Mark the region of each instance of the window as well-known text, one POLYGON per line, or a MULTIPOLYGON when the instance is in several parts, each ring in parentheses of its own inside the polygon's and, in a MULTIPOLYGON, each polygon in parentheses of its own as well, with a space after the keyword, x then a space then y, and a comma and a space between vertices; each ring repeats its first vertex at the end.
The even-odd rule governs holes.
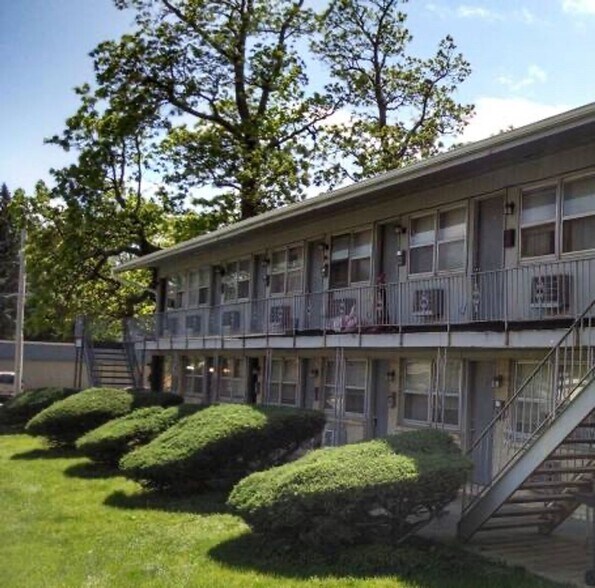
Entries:
POLYGON ((409 270, 411 274, 430 273, 436 271, 454 271, 463 269, 465 265, 466 241, 466 211, 465 207, 460 207, 426 215, 412 219, 411 224, 409 242, 409 270))
POLYGON ((244 398, 246 383, 245 361, 240 358, 220 358, 219 367, 220 378, 219 395, 219 399, 234 402, 242 402, 244 398))
POLYGON ((193 308, 204 305, 208 305, 210 301, 210 283, 211 275, 210 268, 206 267, 193 271, 189 272, 188 279, 188 304, 189 308, 193 308))
POLYGON ((545 187, 523 193, 521 209, 521 257, 531 257, 555 254, 556 216, 556 186, 545 187))
POLYGON ((595 249, 595 175, 590 177, 567 180, 548 186, 522 191, 520 226, 521 224, 521 258, 528 258, 576 252, 595 249))
POLYGON ((185 300, 186 278, 182 273, 169 278, 167 282, 167 309, 178 309, 183 308, 185 300))
POLYGON ((459 425, 460 404, 462 381, 462 361, 450 361, 437 373, 436 363, 431 360, 406 360, 404 364, 403 387, 404 404, 403 409, 403 420, 427 424, 441 424, 455 427, 459 425))
POLYGON ((366 410, 365 404, 367 391, 367 362, 363 360, 346 360, 344 366, 345 370, 344 374, 337 374, 337 365, 335 361, 326 361, 324 393, 324 409, 341 411, 352 414, 361 415, 365 414, 366 410), (344 381, 344 403, 340 402, 341 393, 340 386, 337 382, 344 381))
POLYGON ((271 265, 270 288, 271 294, 297 293, 302 291, 303 267, 303 248, 300 246, 274 251, 272 254, 271 265))
POLYGON ((184 382, 184 395, 200 395, 204 393, 204 379, 206 371, 206 362, 204 357, 196 356, 182 357, 184 382))
MULTIPOLYGON (((533 432, 545 418, 548 412, 548 400, 551 381, 545 381, 540 377, 536 377, 522 390, 515 403, 513 410, 514 433, 529 434, 533 432)), ((517 390, 523 383, 534 371, 538 363, 518 362, 515 367, 515 390, 517 390)))
POLYGON ((369 282, 371 273, 372 230, 337 236, 332 239, 330 266, 330 288, 342 288, 357 283, 369 282))
POLYGON ((278 404, 292 406, 298 405, 298 359, 273 359, 271 364, 270 387, 268 401, 272 404, 278 404))
POLYGON ((238 261, 229 263, 225 267, 225 274, 222 280, 224 301, 226 302, 249 299, 250 295, 251 269, 251 263, 250 258, 238 261))

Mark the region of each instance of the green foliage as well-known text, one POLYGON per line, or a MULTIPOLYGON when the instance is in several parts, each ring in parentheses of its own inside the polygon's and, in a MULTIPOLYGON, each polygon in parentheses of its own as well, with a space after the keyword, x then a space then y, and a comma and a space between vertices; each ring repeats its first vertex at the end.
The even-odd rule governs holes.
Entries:
POLYGON ((164 488, 171 487, 177 490, 189 490, 202 489, 207 485, 228 487, 248 473, 284 462, 306 443, 320 435, 324 426, 324 415, 316 411, 271 407, 259 407, 226 404, 210 407, 177 423, 150 443, 124 456, 119 465, 126 475, 140 481, 149 487, 164 488))
POLYGON ((228 502, 256 531, 269 533, 293 541, 324 547, 377 540, 397 541, 411 530, 415 518, 438 511, 455 498, 458 490, 465 480, 470 465, 447 434, 429 430, 403 434, 356 444, 317 450, 294 462, 267 471, 254 473, 241 481, 231 492, 228 502))
POLYGON ((80 436, 115 418, 125 415, 137 408, 155 405, 169 406, 181 403, 182 398, 173 394, 161 393, 138 392, 106 388, 91 388, 54 403, 33 417, 26 425, 26 432, 33 435, 46 437, 52 444, 61 445, 71 445, 80 436))
POLYGON ((96 461, 116 465, 123 455, 136 448, 149 442, 182 418, 201 410, 205 406, 190 404, 181 404, 183 405, 166 408, 156 406, 138 409, 124 416, 111 420, 95 429, 91 430, 76 441, 76 446, 83 454, 96 461))
POLYGON ((0 339, 13 339, 15 334, 16 302, 16 295, 18 288, 19 261, 18 257, 19 249, 19 233, 11 205, 12 197, 6 185, 2 184, 0 191, 0 339))
POLYGON ((27 390, 12 398, 0 408, 0 420, 3 424, 16 425, 24 424, 34 416, 55 402, 77 393, 77 390, 69 388, 46 387, 37 389, 27 390))
POLYGON ((473 106, 459 104, 454 99, 457 89, 471 73, 469 64, 458 51, 452 37, 448 36, 439 41, 435 55, 426 59, 412 55, 409 46, 413 38, 406 26, 407 15, 399 9, 406 0, 333 0, 322 19, 322 38, 314 44, 314 52, 330 66, 334 92, 351 116, 347 123, 327 126, 323 143, 326 158, 330 155, 334 165, 324 170, 322 177, 324 182, 336 182, 348 177, 355 180, 365 179, 437 153, 443 146, 441 139, 446 136, 455 136, 461 132, 473 111, 473 106))

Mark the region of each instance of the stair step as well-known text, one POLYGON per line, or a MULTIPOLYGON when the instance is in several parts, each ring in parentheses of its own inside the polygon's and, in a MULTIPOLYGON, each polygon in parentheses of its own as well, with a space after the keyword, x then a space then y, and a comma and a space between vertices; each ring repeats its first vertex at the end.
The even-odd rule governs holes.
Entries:
POLYGON ((554 514, 558 513, 562 509, 559 507, 554 507, 544 508, 531 508, 511 510, 497 511, 492 514, 492 518, 522 517, 535 516, 539 516, 547 514, 554 514))
POLYGON ((580 487, 593 484, 591 480, 574 480, 572 481, 553 481, 533 482, 529 482, 522 485, 519 489, 524 490, 535 490, 549 488, 562 487, 566 487, 573 486, 580 487))
POLYGON ((582 422, 576 427, 579 428, 595 428, 595 422, 582 422))
POLYGON ((506 529, 528 527, 535 527, 542 526, 546 521, 541 520, 523 521, 517 521, 499 522, 495 524, 484 525, 477 529, 478 532, 483 531, 503 530, 506 529))
POLYGON ((591 460, 595 459, 595 451, 588 453, 571 453, 559 455, 554 454, 547 457, 546 460, 547 461, 555 460, 556 461, 578 459, 591 460))
POLYGON ((573 493, 566 493, 562 494, 545 494, 529 496, 514 496, 508 499, 505 504, 526 504, 540 502, 565 501, 566 500, 575 500, 573 493))
POLYGON ((568 438, 570 439, 565 439, 562 443, 566 445, 567 444, 591 444, 595 443, 595 438, 590 439, 586 439, 568 438))
POLYGON ((533 475, 545 475, 573 473, 595 473, 595 466, 578 466, 576 467, 555 467, 544 469, 534 471, 533 475))

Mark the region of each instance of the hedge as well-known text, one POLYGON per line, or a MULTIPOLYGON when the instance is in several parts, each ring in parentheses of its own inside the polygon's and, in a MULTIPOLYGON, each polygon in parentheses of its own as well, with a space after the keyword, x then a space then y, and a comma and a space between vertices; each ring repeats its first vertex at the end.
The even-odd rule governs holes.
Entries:
POLYGON ((137 408, 156 405, 167 406, 180 404, 183 399, 179 396, 167 393, 141 392, 107 388, 90 388, 62 400, 57 401, 33 417, 26 425, 26 432, 33 435, 46 437, 52 444, 61 445, 71 445, 80 436, 112 419, 125 415, 137 408))
POLYGON ((117 465, 121 457, 135 448, 149 442, 182 418, 190 415, 204 408, 204 406, 195 404, 185 404, 166 408, 156 406, 138 409, 126 415, 109 421, 95 429, 91 430, 76 441, 76 447, 85 455, 95 461, 117 465))
POLYGON ((0 422, 4 424, 15 425, 23 425, 34 416, 55 402, 61 400, 78 392, 78 390, 72 388, 44 387, 25 391, 15 396, 5 403, 0 408, 0 422))
POLYGON ((148 487, 160 489, 173 488, 178 491, 201 490, 207 487, 229 488, 248 473, 287 461, 307 442, 320 437, 325 422, 323 414, 316 411, 275 407, 260 407, 227 404, 211 406, 179 422, 148 444, 124 456, 119 465, 125 475, 137 480, 148 487))
POLYGON ((333 448, 319 449, 294 462, 267 471, 255 473, 240 481, 230 494, 228 503, 254 530, 295 542, 317 547, 327 547, 378 540, 395 542, 406 536, 414 527, 416 522, 438 511, 455 498, 472 464, 461 455, 450 435, 434 430, 424 430, 333 448))

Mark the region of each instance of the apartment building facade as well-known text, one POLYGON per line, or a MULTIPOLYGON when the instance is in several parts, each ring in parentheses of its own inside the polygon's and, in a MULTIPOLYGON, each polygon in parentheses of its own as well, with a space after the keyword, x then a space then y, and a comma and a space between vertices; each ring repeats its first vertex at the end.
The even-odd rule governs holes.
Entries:
MULTIPOLYGON (((595 105, 588 106, 475 143, 395 171, 236 224, 122 265, 119 270, 154 267, 160 278, 156 315, 132 319, 130 329, 138 346, 153 353, 153 384, 175 390, 193 402, 247 402, 318 408, 327 414, 326 444, 341 444, 410 428, 441 427, 456 436, 465 449, 476 444, 474 481, 482 487, 497 475, 504 447, 528 439, 549 417, 554 396, 560 396, 559 381, 578 382, 567 344, 550 363, 556 372, 520 389, 581 316, 591 317, 590 305, 595 297, 595 105), (508 411, 505 425, 494 423, 505 406, 508 411)), ((580 352, 591 358, 590 330, 580 342, 580 352)))

